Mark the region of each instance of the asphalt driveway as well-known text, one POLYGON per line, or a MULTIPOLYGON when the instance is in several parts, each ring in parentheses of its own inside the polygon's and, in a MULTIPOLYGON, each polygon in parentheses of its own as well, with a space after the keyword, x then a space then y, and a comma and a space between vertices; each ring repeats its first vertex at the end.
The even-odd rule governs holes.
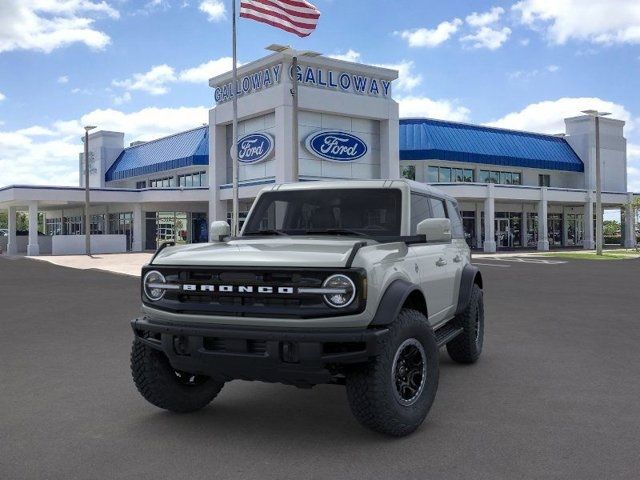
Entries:
POLYGON ((129 373, 130 319, 138 313, 138 279, 109 273, 69 269, 37 261, 0 259, 0 479, 201 479, 369 478, 433 479, 634 479, 640 471, 640 298, 640 260, 603 262, 581 261, 543 265, 482 259, 485 280, 487 317, 485 351, 478 365, 461 367, 442 355, 440 389, 427 421, 413 436, 392 440, 360 428, 349 412, 344 388, 324 385, 310 390, 271 384, 236 382, 226 385, 218 399, 201 412, 183 416, 166 413, 146 403, 136 392, 129 373))

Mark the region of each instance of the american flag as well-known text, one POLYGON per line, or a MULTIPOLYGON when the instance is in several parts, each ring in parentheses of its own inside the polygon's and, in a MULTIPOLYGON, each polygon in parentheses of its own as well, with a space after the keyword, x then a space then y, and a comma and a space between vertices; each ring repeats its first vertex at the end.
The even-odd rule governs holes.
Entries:
POLYGON ((312 33, 315 29, 321 12, 312 4, 304 0, 241 0, 240 5, 240 17, 252 19, 281 29, 299 36, 300 37, 305 37, 312 33))

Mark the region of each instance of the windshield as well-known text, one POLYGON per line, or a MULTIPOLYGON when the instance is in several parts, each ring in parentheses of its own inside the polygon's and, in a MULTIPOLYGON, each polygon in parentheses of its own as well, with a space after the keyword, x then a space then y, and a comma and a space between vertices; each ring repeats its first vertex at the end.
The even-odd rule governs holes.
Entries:
POLYGON ((383 236, 400 236, 401 208, 401 192, 397 189, 317 189, 312 190, 269 192, 260 196, 244 228, 243 235, 276 235, 280 234, 295 235, 323 234, 336 235, 355 235, 372 237, 383 236))

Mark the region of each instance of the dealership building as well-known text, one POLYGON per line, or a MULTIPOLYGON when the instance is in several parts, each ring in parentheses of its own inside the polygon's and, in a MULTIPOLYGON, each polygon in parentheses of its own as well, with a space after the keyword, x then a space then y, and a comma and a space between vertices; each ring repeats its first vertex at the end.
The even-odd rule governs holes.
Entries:
MULTIPOLYGON (((297 74, 299 84, 298 137, 294 138, 291 58, 278 52, 238 68, 237 82, 240 220, 244 217, 257 193, 267 185, 294 181, 297 171, 299 181, 409 178, 434 185, 458 199, 468 243, 474 248, 488 252, 504 249, 529 248, 543 250, 559 247, 594 248, 595 157, 595 118, 581 115, 565 119, 565 133, 549 135, 423 118, 401 119, 391 90, 398 71, 318 56, 300 58, 297 74)), ((208 241, 208 222, 229 219, 232 208, 232 101, 234 90, 230 72, 209 80, 216 106, 209 111, 209 124, 152 141, 124 145, 124 132, 97 131, 89 136, 92 246, 94 253, 153 250, 164 241, 191 243, 208 241)), ((0 238, 0 248, 11 254, 49 254, 84 253, 84 159, 80 156, 79 167, 80 187, 14 186, 0 188, 0 209, 9 210, 9 234, 0 238), (27 211, 30 233, 16 232, 16 211, 27 211)), ((623 223, 622 244, 633 246, 635 228, 630 208, 634 194, 627 191, 627 149, 622 120, 600 118, 603 208, 621 210, 623 223)))

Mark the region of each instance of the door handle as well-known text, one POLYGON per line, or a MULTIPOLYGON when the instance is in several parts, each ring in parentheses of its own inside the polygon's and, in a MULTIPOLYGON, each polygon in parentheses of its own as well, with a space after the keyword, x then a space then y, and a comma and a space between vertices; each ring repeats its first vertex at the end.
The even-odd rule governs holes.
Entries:
POLYGON ((461 262, 462 260, 462 258, 458 253, 453 259, 454 262, 457 263, 461 262))
POLYGON ((441 257, 436 261, 436 266, 441 267, 446 265, 447 263, 445 259, 441 257))

